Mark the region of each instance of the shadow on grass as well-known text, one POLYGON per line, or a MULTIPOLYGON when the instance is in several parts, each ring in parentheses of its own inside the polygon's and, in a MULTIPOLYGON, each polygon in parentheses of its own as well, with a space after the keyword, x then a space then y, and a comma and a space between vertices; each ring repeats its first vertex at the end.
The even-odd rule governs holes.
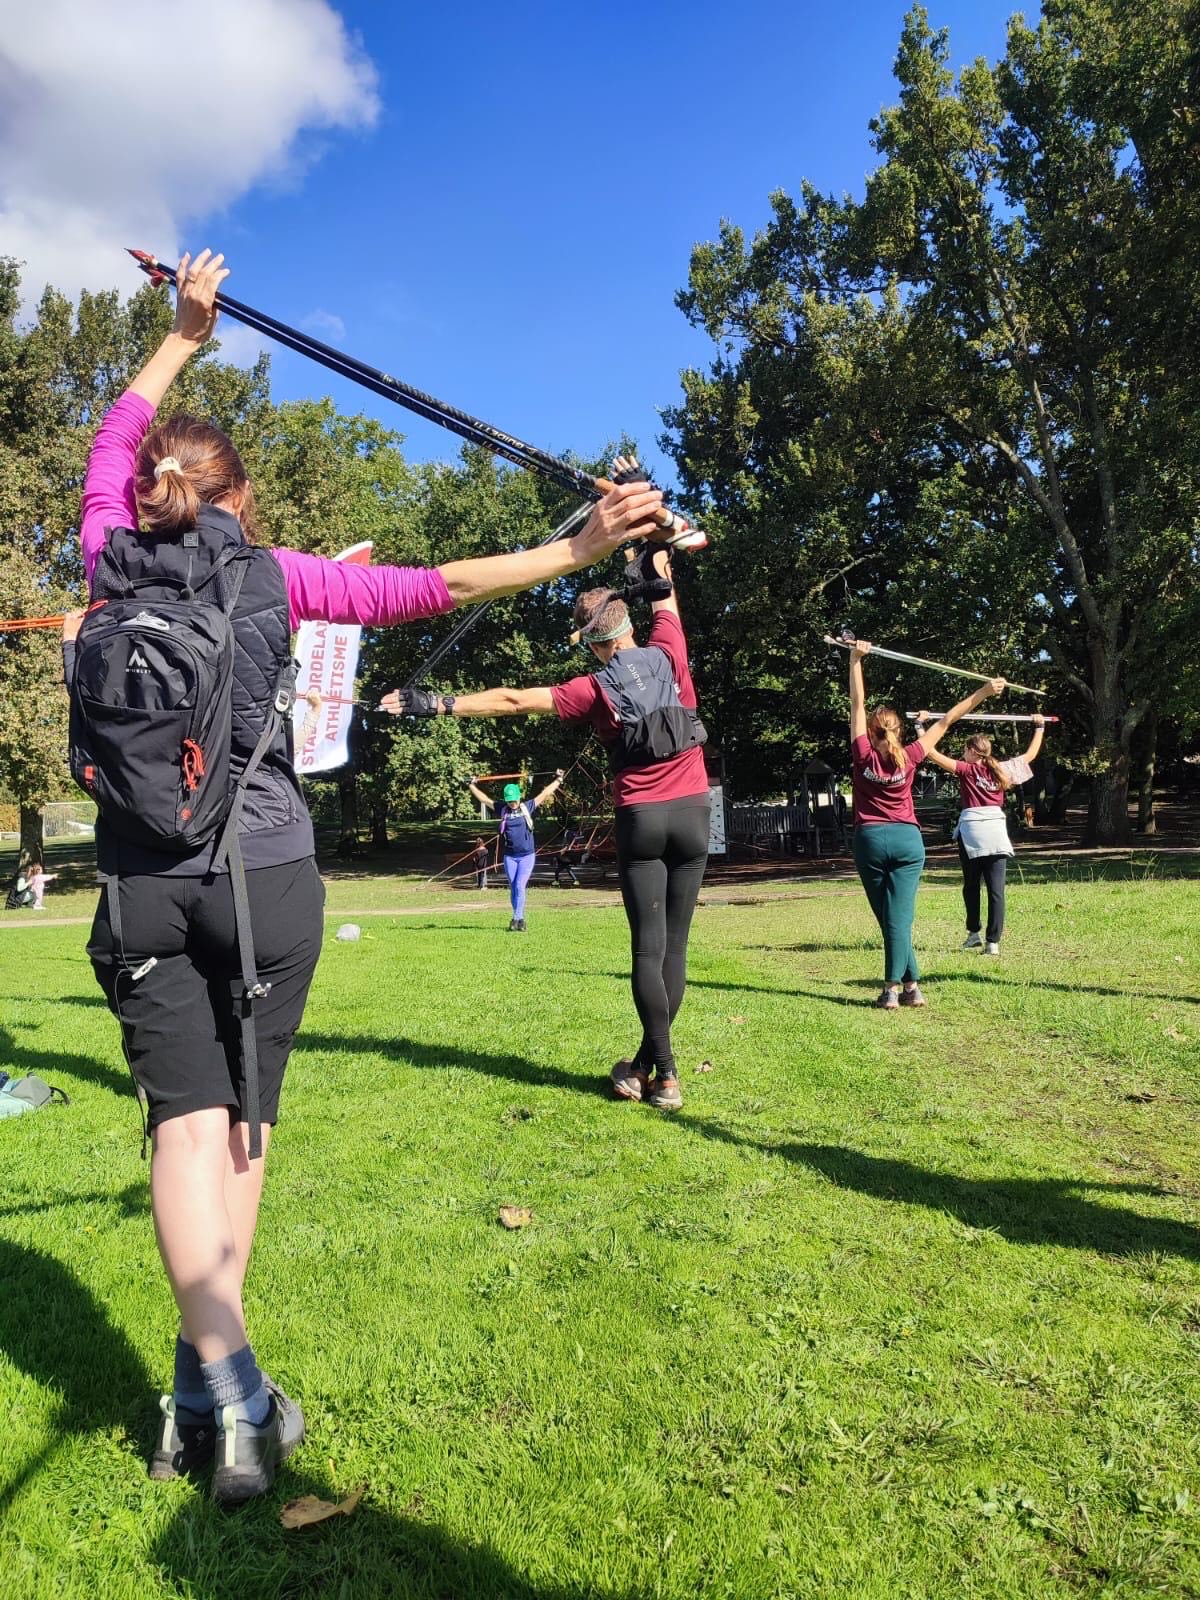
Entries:
POLYGON ((68 1436, 119 1428, 148 1449, 153 1433, 154 1397, 147 1371, 126 1336, 112 1325, 101 1303, 63 1264, 47 1253, 0 1240, 0 1349, 18 1369, 62 1398, 54 1423, 55 1436, 0 1489, 0 1522, 14 1499, 48 1461, 60 1441, 68 1436))
POLYGON ((88 1056, 56 1050, 51 1051, 34 1049, 5 1028, 0 1027, 0 1059, 6 1072, 13 1077, 34 1073, 57 1088, 63 1078, 73 1078, 92 1083, 120 1095, 134 1096, 133 1081, 128 1073, 88 1056))
MULTIPOLYGON (((1160 1219, 1079 1198, 1079 1190, 1108 1195, 1166 1195, 1171 1192, 1155 1185, 1106 1183, 1077 1178, 979 1180, 941 1173, 889 1158, 877 1158, 843 1147, 808 1144, 773 1144, 744 1137, 718 1123, 686 1114, 667 1119, 671 1127, 709 1139, 782 1157, 820 1172, 836 1185, 877 1198, 919 1205, 948 1213, 974 1228, 993 1230, 1011 1242, 1083 1248, 1114 1256, 1156 1251, 1200 1261, 1200 1229, 1170 1219, 1160 1219)), ((347 1048, 378 1054, 424 1070, 466 1070, 524 1085, 557 1087, 588 1095, 611 1098, 607 1076, 573 1074, 514 1055, 499 1055, 410 1040, 302 1034, 297 1049, 344 1052, 347 1048)), ((839 1005, 859 1003, 820 995, 839 1005)))
POLYGON ((786 1143, 777 1145, 748 1140, 720 1126, 687 1120, 703 1137, 776 1154, 819 1173, 836 1186, 882 1200, 922 1206, 951 1215, 972 1228, 993 1231, 1011 1243, 1081 1248, 1112 1257, 1157 1252, 1200 1261, 1200 1229, 1170 1218, 1149 1218, 1140 1213, 1081 1198, 1080 1190, 1103 1195, 1166 1196, 1171 1192, 1153 1184, 1111 1183, 1069 1177, 974 1179, 928 1170, 894 1158, 876 1157, 842 1146, 786 1143))
MULTIPOLYGON (((200 1481, 147 1554, 173 1593, 186 1593, 198 1600, 228 1600, 233 1595, 476 1596, 507 1600, 582 1600, 585 1590, 531 1582, 486 1544, 467 1545, 433 1525, 364 1503, 354 1516, 302 1532, 285 1531, 278 1522, 281 1505, 306 1492, 337 1499, 330 1484, 285 1465, 272 1492, 234 1515, 219 1511, 206 1498, 207 1485, 200 1481)), ((49 1469, 59 1443, 72 1436, 121 1430, 132 1443, 122 1474, 140 1481, 156 1429, 156 1390, 137 1352, 94 1295, 58 1259, 0 1240, 0 1352, 33 1381, 62 1397, 50 1438, 0 1489, 0 1520, 8 1520, 17 1497, 49 1469)), ((107 1508, 99 1495, 84 1514, 103 1517, 107 1508)), ((119 1485, 110 1490, 123 1504, 131 1489, 119 1485)), ((307 1453, 320 1458, 320 1440, 312 1441, 307 1453)), ((590 1585, 586 1592, 603 1600, 605 1592, 590 1585)))
POLYGON ((449 1045, 432 1044, 401 1037, 387 1039, 373 1036, 320 1034, 305 1030, 297 1037, 293 1052, 323 1052, 344 1055, 348 1049, 380 1056, 422 1070, 465 1070, 526 1085, 563 1088, 583 1095, 609 1097, 610 1086, 607 1074, 571 1073, 561 1068, 542 1065, 520 1055, 476 1052, 449 1045))
POLYGON ((19 1201, 0 1207, 0 1217, 41 1214, 47 1212, 59 1212, 63 1207, 86 1204, 117 1205, 123 1218, 129 1219, 150 1215, 150 1201, 148 1184, 134 1182, 121 1191, 94 1191, 83 1193, 57 1194, 48 1199, 19 1201))
POLYGON ((194 1600, 229 1600, 235 1596, 329 1596, 333 1600, 467 1600, 614 1600, 612 1590, 589 1583, 586 1589, 532 1581, 486 1543, 464 1543, 434 1523, 372 1505, 368 1495, 353 1514, 301 1531, 287 1531, 278 1523, 281 1505, 306 1493, 334 1501, 346 1492, 286 1465, 275 1492, 231 1515, 215 1508, 199 1495, 181 1509, 157 1542, 151 1555, 176 1594, 186 1594, 194 1600))

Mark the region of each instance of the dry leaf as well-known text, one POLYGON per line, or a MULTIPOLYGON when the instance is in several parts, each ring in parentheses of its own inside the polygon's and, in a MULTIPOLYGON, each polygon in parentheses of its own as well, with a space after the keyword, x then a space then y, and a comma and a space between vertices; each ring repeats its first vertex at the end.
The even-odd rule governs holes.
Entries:
POLYGON ((1156 1095, 1152 1092, 1146 1091, 1136 1091, 1126 1094, 1124 1098, 1127 1102, 1143 1104, 1151 1103, 1156 1099, 1156 1095))
POLYGON ((711 1061, 705 1060, 700 1063, 695 1069, 696 1073, 709 1073, 713 1071, 713 1065, 711 1061))
POLYGON ((528 1208, 508 1206, 503 1206, 499 1209, 498 1220, 507 1230, 516 1230, 522 1228, 532 1221, 533 1212, 528 1208))
POLYGON ((303 1496, 286 1504, 280 1512, 280 1522, 285 1529, 296 1529, 322 1523, 336 1516, 350 1516, 356 1510, 364 1491, 360 1487, 340 1502, 334 1503, 322 1500, 312 1495, 303 1496))
POLYGON ((745 1020, 744 1015, 738 1015, 736 1016, 729 1016, 728 1021, 733 1024, 744 1024, 745 1020))

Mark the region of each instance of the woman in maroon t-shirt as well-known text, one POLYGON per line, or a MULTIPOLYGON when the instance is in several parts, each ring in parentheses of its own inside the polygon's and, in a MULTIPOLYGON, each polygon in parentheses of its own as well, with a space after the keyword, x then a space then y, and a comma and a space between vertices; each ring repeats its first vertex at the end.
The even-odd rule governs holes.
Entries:
MULTIPOLYGON (((1040 751, 1044 735, 1044 718, 1035 714, 1036 731, 1027 749, 1019 756, 1001 763, 993 754, 991 740, 981 732, 971 735, 964 744, 963 759, 956 761, 938 752, 929 752, 935 764, 959 777, 960 817, 955 831, 963 877, 963 892, 967 934, 962 949, 984 949, 988 956, 997 956, 1004 929, 1007 859, 1013 852, 1004 820, 1005 794, 1014 782, 1025 782, 1030 775, 1029 766, 1040 751), (986 939, 981 935, 981 884, 986 885, 988 909, 986 939)), ((919 726, 930 714, 918 714, 919 726)))
POLYGON ((861 640, 852 647, 850 659, 850 725, 855 826, 854 855, 860 878, 884 937, 885 968, 883 989, 875 1003, 881 1009, 924 1005, 912 935, 915 897, 926 855, 912 800, 912 788, 917 768, 955 722, 992 694, 1002 692, 1005 680, 995 678, 955 706, 911 744, 902 747, 899 737, 901 724, 897 711, 883 704, 867 711, 862 663, 872 646, 861 640))
MULTIPOLYGON (((599 673, 578 676, 554 687, 498 688, 467 695, 437 697, 425 691, 393 692, 384 698, 384 708, 401 714, 488 717, 552 713, 572 725, 592 729, 609 754, 613 772, 617 857, 622 896, 631 931, 633 998, 643 1032, 635 1057, 618 1061, 609 1076, 616 1096, 674 1110, 682 1104, 670 1031, 685 992, 688 934, 708 855, 710 799, 702 748, 704 740, 678 606, 673 592, 651 601, 654 618, 645 649, 638 649, 625 601, 611 588, 581 594, 574 611, 579 637, 600 663, 599 673), (628 713, 622 720, 611 697, 615 697, 628 713)), ((654 571, 669 580, 671 563, 666 548, 651 546, 654 571)), ((635 461, 617 457, 613 477, 621 484, 640 472, 635 461)))

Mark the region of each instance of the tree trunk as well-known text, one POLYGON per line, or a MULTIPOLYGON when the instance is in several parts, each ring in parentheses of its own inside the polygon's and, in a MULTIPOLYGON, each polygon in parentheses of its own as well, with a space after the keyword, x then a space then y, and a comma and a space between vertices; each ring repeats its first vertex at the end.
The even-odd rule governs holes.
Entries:
POLYGON ((44 823, 41 809, 22 804, 20 808, 20 842, 19 865, 23 866, 32 861, 44 862, 44 823))
POLYGON ((1132 768, 1131 741, 1139 719, 1129 717, 1129 701, 1120 686, 1116 668, 1110 668, 1097 650, 1094 662, 1093 682, 1097 684, 1092 715, 1094 744, 1104 759, 1102 767, 1092 778, 1085 843, 1096 846, 1119 846, 1131 843, 1131 830, 1128 812, 1129 788, 1132 768))
POLYGON ((1142 748, 1139 763, 1139 777, 1137 831, 1144 835, 1152 836, 1157 833, 1153 802, 1153 795, 1157 753, 1159 723, 1158 712, 1152 708, 1148 713, 1145 721, 1142 748))
POLYGON ((338 855, 342 857, 352 856, 358 850, 358 813, 356 775, 353 767, 346 767, 338 779, 341 818, 338 855))
POLYGON ((1127 755, 1123 760, 1114 761, 1108 770, 1096 775, 1092 781, 1085 841, 1088 845, 1109 846, 1128 844, 1132 838, 1128 814, 1129 764, 1127 755))
POLYGON ((375 800, 371 808, 371 835, 372 847, 377 850, 385 850, 389 848, 388 827, 388 814, 386 802, 382 800, 375 800))

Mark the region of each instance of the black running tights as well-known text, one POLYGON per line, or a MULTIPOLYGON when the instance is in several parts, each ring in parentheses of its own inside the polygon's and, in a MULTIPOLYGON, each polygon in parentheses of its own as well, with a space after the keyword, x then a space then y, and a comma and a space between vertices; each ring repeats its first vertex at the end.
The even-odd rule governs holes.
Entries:
POLYGON ((618 807, 616 814, 616 840, 621 891, 631 932, 633 999, 644 1032, 635 1062, 647 1070, 655 1069, 661 1078, 676 1075, 669 1030, 684 998, 689 929, 707 859, 710 809, 707 797, 688 797, 679 800, 618 807))

